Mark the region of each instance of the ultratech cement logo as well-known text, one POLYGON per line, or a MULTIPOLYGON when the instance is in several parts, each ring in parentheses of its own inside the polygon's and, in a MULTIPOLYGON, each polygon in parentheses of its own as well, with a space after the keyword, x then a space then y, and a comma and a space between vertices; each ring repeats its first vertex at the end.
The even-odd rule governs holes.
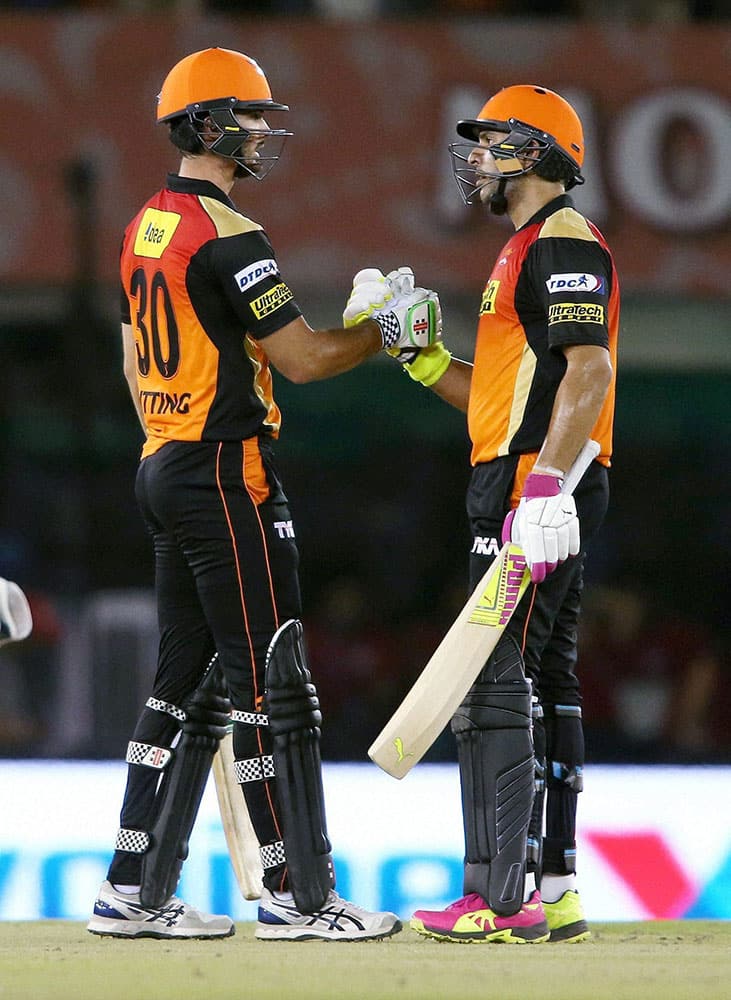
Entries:
POLYGON ((240 291, 243 292, 258 283, 266 277, 276 274, 278 270, 275 259, 267 259, 258 261, 247 266, 234 275, 234 279, 240 291))
POLYGON ((548 321, 549 326, 567 322, 604 324, 605 320, 604 305, 592 303, 557 303, 549 306, 548 321))
POLYGON ((253 300, 250 304, 254 313, 257 318, 261 319, 269 315, 281 307, 293 298, 293 293, 285 283, 279 283, 267 292, 253 300))

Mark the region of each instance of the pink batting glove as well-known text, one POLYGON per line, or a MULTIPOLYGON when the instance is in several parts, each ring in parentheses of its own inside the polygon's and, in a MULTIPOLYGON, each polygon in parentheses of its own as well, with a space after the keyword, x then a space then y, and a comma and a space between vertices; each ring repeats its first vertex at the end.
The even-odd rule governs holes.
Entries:
POLYGON ((521 547, 531 574, 532 583, 540 583, 563 562, 570 556, 576 556, 580 550, 580 528, 573 496, 561 492, 563 480, 555 476, 541 473, 532 473, 527 477, 518 507, 508 513, 503 525, 502 542, 511 541, 521 547))

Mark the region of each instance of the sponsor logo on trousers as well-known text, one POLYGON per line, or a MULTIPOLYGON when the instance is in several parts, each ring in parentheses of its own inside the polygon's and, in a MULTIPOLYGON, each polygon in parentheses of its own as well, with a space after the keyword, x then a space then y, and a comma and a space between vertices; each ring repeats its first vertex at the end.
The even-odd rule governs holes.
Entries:
POLYGON ((486 556, 497 556, 500 551, 500 545, 498 539, 492 537, 474 536, 473 545, 471 550, 471 554, 486 556))

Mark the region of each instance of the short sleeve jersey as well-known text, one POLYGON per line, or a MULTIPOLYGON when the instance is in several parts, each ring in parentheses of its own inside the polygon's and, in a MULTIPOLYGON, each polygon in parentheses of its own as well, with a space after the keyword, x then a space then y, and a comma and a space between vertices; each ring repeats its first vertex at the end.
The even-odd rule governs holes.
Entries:
MULTIPOLYGON (((513 235, 500 254, 482 294, 468 415, 473 464, 488 462, 503 455, 539 452, 547 433, 557 389, 567 368, 563 348, 573 345, 596 345, 609 351, 615 372, 619 315, 619 286, 612 256, 600 231, 574 209, 570 196, 562 195, 549 203, 513 235)), ((611 456, 615 385, 614 376, 592 435, 601 445, 599 461, 608 466, 611 456)))
POLYGON ((271 244, 261 226, 243 216, 224 193, 210 182, 168 175, 166 187, 148 201, 126 229, 121 252, 121 322, 131 324, 136 345, 138 393, 148 436, 141 456, 152 454, 169 441, 205 441, 242 440, 259 435, 278 436, 281 417, 272 393, 272 379, 267 357, 259 342, 301 315, 290 288, 282 279, 271 244))

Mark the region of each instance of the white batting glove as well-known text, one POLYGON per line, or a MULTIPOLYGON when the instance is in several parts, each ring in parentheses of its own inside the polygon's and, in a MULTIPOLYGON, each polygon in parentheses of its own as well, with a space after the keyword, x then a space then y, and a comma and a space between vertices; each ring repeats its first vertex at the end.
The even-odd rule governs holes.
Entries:
POLYGON ((518 507, 507 515, 503 527, 502 540, 515 542, 522 549, 534 583, 540 583, 564 561, 580 552, 580 527, 573 496, 561 492, 562 479, 550 475, 532 472, 527 478, 518 507))
POLYGON ((33 625, 31 610, 26 596, 17 583, 0 577, 0 645, 25 639, 30 635, 33 625))
POLYGON ((381 328, 383 348, 396 355, 406 350, 411 358, 420 349, 434 344, 441 339, 442 321, 438 295, 434 292, 423 288, 414 288, 414 279, 412 270, 404 267, 391 272, 387 277, 376 269, 369 268, 359 272, 354 278, 352 291, 343 315, 343 323, 346 328, 369 319, 375 320, 381 328))

